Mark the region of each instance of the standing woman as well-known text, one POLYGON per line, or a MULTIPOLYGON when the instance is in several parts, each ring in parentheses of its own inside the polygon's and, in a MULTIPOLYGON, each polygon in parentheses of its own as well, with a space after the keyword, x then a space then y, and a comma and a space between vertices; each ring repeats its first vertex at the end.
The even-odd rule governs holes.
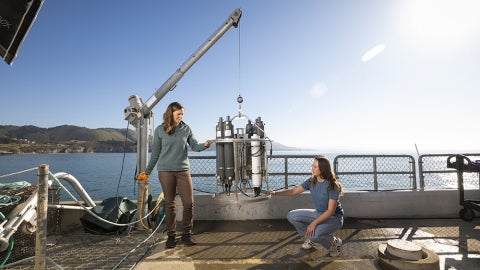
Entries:
POLYGON ((183 217, 182 224, 183 226, 181 240, 188 245, 195 245, 196 241, 192 238, 193 218, 193 206, 194 202, 193 187, 188 156, 188 145, 194 151, 198 152, 204 150, 210 146, 211 142, 207 140, 205 143, 198 143, 188 125, 182 121, 184 113, 184 108, 179 102, 172 102, 167 108, 163 116, 163 123, 156 128, 154 132, 154 141, 149 162, 144 173, 141 173, 137 178, 146 180, 151 173, 154 167, 157 166, 159 180, 163 191, 166 205, 166 211, 165 218, 167 235, 166 248, 174 248, 176 244, 176 202, 175 200, 177 191, 183 204, 183 217))
POLYGON ((268 194, 284 196, 297 195, 309 189, 315 209, 298 209, 290 211, 287 216, 288 221, 295 227, 300 236, 305 237, 305 241, 302 245, 302 249, 309 249, 316 243, 320 243, 324 248, 329 249, 330 256, 335 257, 340 256, 342 241, 340 238, 333 236, 333 233, 340 229, 343 225, 343 218, 344 212, 338 197, 343 194, 343 189, 332 170, 329 160, 325 157, 320 156, 314 159, 312 167, 312 177, 293 189, 278 191, 267 191, 268 194))

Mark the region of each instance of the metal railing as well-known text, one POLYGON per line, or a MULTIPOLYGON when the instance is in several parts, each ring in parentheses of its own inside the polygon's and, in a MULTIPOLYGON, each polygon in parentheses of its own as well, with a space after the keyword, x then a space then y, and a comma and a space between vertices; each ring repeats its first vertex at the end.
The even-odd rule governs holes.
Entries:
POLYGON ((415 190, 417 187, 416 178, 415 159, 409 155, 340 155, 334 158, 333 164, 335 173, 346 190, 366 190, 370 191, 387 190, 397 190, 406 189, 415 190))
MULTIPOLYGON (((447 160, 449 156, 456 155, 454 154, 425 154, 418 157, 420 181, 420 189, 457 189, 458 187, 457 171, 455 169, 447 168, 447 160)), ((479 173, 475 172, 464 172, 463 175, 464 189, 476 189, 480 188, 479 173)), ((476 153, 477 154, 462 154, 473 160, 480 160, 480 154, 476 153)))
MULTIPOLYGON (((335 173, 344 187, 348 191, 409 190, 444 189, 457 189, 457 174, 455 169, 447 168, 446 164, 447 158, 453 154, 426 154, 418 157, 418 163, 412 155, 339 155, 334 157, 332 164, 335 173)), ((268 157, 268 182, 271 189, 289 188, 300 184, 311 176, 311 166, 315 155, 273 155, 268 157)), ((216 168, 216 156, 190 156, 191 171, 195 190, 208 193, 214 193, 216 184, 215 176, 216 168)), ((465 189, 475 189, 480 188, 479 173, 464 173, 464 183, 465 189)), ((464 154, 472 160, 480 160, 480 154, 464 154)))

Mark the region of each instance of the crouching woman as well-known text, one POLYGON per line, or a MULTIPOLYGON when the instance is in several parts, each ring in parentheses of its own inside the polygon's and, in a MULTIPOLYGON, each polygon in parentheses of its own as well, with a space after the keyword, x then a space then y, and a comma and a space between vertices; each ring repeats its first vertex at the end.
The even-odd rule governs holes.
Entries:
POLYGON ((302 245, 302 249, 309 249, 313 247, 315 243, 319 243, 325 248, 329 250, 330 256, 335 257, 339 256, 341 252, 342 240, 332 234, 343 227, 344 213, 339 198, 343 193, 343 188, 333 172, 329 160, 325 157, 321 156, 315 158, 312 165, 312 177, 295 188, 278 191, 268 191, 267 194, 279 196, 287 196, 296 195, 309 190, 314 205, 314 209, 298 209, 290 211, 287 216, 288 221, 295 227, 300 236, 304 237, 305 241, 302 245))

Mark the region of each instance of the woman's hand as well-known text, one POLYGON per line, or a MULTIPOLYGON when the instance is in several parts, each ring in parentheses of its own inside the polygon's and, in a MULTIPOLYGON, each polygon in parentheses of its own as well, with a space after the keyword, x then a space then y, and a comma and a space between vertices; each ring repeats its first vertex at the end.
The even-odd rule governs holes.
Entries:
POLYGON ((266 193, 267 196, 274 195, 276 195, 276 191, 271 190, 267 190, 266 193))
POLYGON ((210 140, 206 140, 208 141, 205 141, 204 146, 207 148, 209 148, 212 143, 210 140))
POLYGON ((137 177, 136 176, 137 181, 147 181, 149 178, 149 174, 145 172, 140 173, 137 177))
POLYGON ((315 227, 316 229, 316 225, 313 221, 312 223, 310 223, 306 230, 306 236, 308 237, 312 237, 314 235, 315 227))

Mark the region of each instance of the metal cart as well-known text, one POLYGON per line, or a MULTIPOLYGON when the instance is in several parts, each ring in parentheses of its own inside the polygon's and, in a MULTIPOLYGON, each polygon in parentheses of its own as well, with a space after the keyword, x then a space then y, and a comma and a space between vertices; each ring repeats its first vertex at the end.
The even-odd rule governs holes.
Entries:
MULTIPOLYGON (((458 187, 460 194, 460 205, 464 207, 459 211, 459 215, 463 220, 467 221, 471 221, 475 216, 474 210, 480 211, 480 200, 466 200, 464 195, 463 174, 465 172, 475 172, 480 173, 480 163, 479 161, 472 162, 467 156, 458 154, 449 156, 447 160, 447 168, 453 168, 457 170, 458 187)), ((480 174, 479 175, 479 181, 480 179, 480 174)))

